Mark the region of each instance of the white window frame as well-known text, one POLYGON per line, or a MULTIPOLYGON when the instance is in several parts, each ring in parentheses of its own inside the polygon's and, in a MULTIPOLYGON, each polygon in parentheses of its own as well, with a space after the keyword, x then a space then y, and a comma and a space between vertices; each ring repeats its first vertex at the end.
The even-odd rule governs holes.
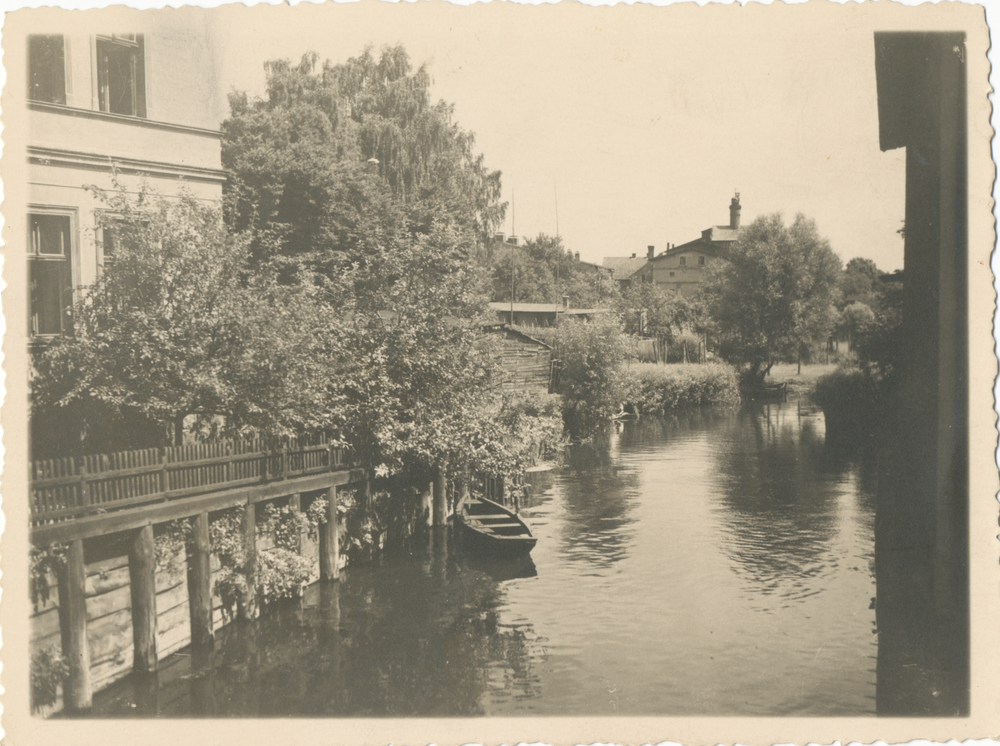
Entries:
POLYGON ((93 107, 96 111, 140 118, 147 118, 148 108, 147 103, 147 84, 145 72, 146 62, 145 41, 142 34, 99 34, 93 37, 92 47, 93 81, 93 107), (111 111, 109 101, 102 105, 102 62, 99 49, 103 43, 108 43, 135 49, 142 63, 134 72, 132 97, 134 110, 132 114, 123 114, 111 111))
MULTIPOLYGON (((69 302, 74 305, 79 299, 81 270, 80 266, 79 213, 76 207, 29 204, 25 216, 27 224, 27 240, 28 282, 31 283, 32 265, 36 262, 48 262, 69 261, 70 293, 69 302), (49 255, 41 254, 37 251, 31 223, 32 215, 46 215, 69 218, 68 234, 70 245, 63 255, 49 255), (56 259, 55 256, 64 256, 64 259, 56 259)), ((50 332, 42 333, 37 331, 37 316, 32 305, 32 293, 29 286, 28 303, 29 337, 42 339, 72 334, 63 327, 59 332, 50 332)))

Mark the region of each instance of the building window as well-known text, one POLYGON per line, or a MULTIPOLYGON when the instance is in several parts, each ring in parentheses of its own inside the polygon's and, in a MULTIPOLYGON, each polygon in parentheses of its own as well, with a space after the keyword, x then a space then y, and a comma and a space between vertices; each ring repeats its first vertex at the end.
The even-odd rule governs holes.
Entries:
POLYGON ((30 294, 29 332, 33 335, 72 334, 72 300, 73 294, 72 271, 72 218, 69 214, 33 213, 29 215, 29 270, 30 294))
POLYGON ((669 274, 670 277, 674 277, 675 276, 675 272, 671 271, 669 274))
POLYGON ((134 34, 108 37, 98 37, 96 45, 98 78, 99 107, 101 111, 132 116, 145 117, 145 102, 143 36, 134 34))
POLYGON ((59 35, 29 35, 28 40, 28 97, 32 100, 62 104, 66 103, 65 51, 63 37, 59 35))
POLYGON ((699 256, 698 259, 698 265, 701 266, 705 266, 705 257, 703 256, 699 256))
POLYGON ((686 257, 682 255, 679 259, 679 265, 682 267, 686 266, 686 257))

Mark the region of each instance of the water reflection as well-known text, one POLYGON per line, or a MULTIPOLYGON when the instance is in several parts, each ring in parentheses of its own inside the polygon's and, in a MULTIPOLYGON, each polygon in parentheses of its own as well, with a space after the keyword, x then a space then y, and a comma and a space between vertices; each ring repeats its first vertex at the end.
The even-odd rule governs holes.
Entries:
POLYGON ((521 513, 539 541, 527 561, 499 563, 465 555, 447 531, 432 530, 422 548, 389 558, 380 565, 350 568, 338 583, 312 586, 301 603, 268 610, 258 622, 220 630, 214 652, 202 661, 175 655, 160 670, 154 698, 131 678, 94 697, 97 716, 276 716, 728 715, 840 715, 874 713, 875 666, 872 478, 869 466, 825 449, 822 414, 794 402, 754 410, 703 412, 624 423, 605 440, 573 448, 564 468, 528 475, 532 488, 521 513))
POLYGON ((755 411, 747 409, 740 413, 736 429, 714 445, 720 490, 719 513, 729 525, 729 554, 735 561, 735 567, 751 582, 753 591, 765 594, 778 593, 788 599, 815 593, 813 578, 821 578, 837 565, 839 558, 830 552, 831 544, 837 540, 838 491, 836 482, 830 479, 823 463, 824 439, 812 420, 800 422, 796 411, 768 405, 755 411), (747 428, 752 431, 754 437, 739 437, 747 428))

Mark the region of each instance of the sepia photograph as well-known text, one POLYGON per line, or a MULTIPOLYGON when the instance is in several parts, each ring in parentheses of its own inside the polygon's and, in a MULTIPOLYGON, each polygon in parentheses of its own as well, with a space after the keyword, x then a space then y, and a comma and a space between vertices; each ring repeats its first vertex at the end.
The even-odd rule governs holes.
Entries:
POLYGON ((761 743, 973 738, 997 733, 997 512, 991 135, 987 15, 978 4, 617 5, 609 6, 358 2, 307 5, 13 10, 3 18, 3 158, 3 726, 11 743, 106 743, 124 732, 144 743, 656 743, 761 743))

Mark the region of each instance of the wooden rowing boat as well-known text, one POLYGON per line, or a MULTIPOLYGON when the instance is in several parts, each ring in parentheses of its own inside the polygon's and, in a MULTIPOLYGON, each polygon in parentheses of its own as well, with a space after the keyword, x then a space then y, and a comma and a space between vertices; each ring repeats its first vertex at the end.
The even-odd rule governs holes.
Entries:
POLYGON ((469 498, 461 503, 457 516, 461 537, 464 544, 475 551, 494 556, 510 557, 528 554, 536 544, 536 539, 522 519, 513 511, 500 504, 484 498, 469 498))

